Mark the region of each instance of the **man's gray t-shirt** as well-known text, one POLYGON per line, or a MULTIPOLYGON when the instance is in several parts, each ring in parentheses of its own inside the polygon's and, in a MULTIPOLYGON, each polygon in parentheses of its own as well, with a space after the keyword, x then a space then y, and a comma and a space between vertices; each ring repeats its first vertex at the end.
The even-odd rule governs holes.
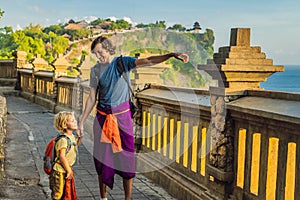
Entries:
MULTIPOLYGON (((121 75, 117 69, 116 57, 111 62, 108 66, 101 65, 100 63, 91 68, 90 77, 90 86, 96 90, 99 82, 99 90, 97 96, 99 93, 98 100, 98 108, 100 105, 103 109, 106 105, 114 107, 119 105, 124 102, 129 100, 130 93, 129 92, 128 86, 125 80, 121 75), (100 77, 100 82, 99 80, 100 77)), ((136 58, 126 56, 122 57, 126 74, 130 81, 130 70, 136 68, 135 62, 136 58)))

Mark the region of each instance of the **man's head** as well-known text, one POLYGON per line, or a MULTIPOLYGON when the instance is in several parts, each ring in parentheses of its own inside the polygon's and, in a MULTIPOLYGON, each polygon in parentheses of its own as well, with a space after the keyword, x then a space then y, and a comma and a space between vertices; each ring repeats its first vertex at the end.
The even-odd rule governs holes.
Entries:
POLYGON ((108 38, 107 38, 103 36, 98 36, 92 43, 91 48, 92 54, 93 52, 100 61, 102 63, 108 62, 108 59, 110 56, 115 54, 115 47, 108 38))
POLYGON ((92 42, 91 47, 91 51, 93 52, 97 44, 101 44, 102 48, 106 50, 111 54, 109 55, 114 55, 115 53, 115 49, 116 49, 114 45, 112 43, 108 38, 103 36, 100 36, 98 37, 92 42))

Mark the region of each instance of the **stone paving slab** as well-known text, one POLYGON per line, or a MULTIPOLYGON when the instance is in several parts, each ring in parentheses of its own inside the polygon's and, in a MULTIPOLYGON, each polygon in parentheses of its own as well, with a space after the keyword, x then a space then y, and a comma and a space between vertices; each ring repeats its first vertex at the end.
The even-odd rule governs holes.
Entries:
MULTIPOLYGON (((47 142, 56 135, 56 130, 54 129, 53 122, 54 114, 50 112, 46 109, 36 104, 31 103, 23 98, 17 97, 7 97, 8 112, 17 119, 22 126, 24 126, 28 133, 29 139, 34 147, 32 153, 40 179, 39 183, 43 188, 46 195, 49 198, 48 176, 42 171, 42 159, 47 142)), ((77 194, 79 200, 85 200, 100 199, 97 175, 93 163, 93 159, 91 153, 88 149, 92 149, 88 146, 82 145, 79 149, 79 162, 74 166, 77 194)), ((166 199, 170 200, 175 199, 164 190, 153 183, 141 174, 137 174, 136 179, 134 177, 132 197, 134 199, 152 199, 150 200, 166 199)), ((115 182, 113 191, 108 188, 108 199, 118 200, 119 199, 124 199, 124 194, 123 189, 122 178, 117 175, 115 177, 115 182)), ((83 143, 89 145, 89 142, 83 143)))
POLYGON ((28 142, 28 132, 15 116, 11 115, 8 115, 7 122, 7 133, 5 147, 5 170, 3 174, 0 179, 0 199, 3 200, 34 200, 32 199, 46 200, 46 197, 42 189, 39 185, 39 174, 36 167, 33 157, 33 153, 35 148, 29 140, 28 142))

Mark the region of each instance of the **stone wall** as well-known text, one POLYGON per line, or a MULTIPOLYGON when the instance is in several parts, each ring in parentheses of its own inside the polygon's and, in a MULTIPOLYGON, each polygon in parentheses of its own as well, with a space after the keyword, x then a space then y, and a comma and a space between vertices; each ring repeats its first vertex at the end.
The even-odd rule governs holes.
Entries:
POLYGON ((6 102, 6 98, 2 96, 0 96, 0 171, 3 171, 4 169, 4 161, 5 157, 4 152, 4 146, 6 134, 6 129, 7 111, 6 102))

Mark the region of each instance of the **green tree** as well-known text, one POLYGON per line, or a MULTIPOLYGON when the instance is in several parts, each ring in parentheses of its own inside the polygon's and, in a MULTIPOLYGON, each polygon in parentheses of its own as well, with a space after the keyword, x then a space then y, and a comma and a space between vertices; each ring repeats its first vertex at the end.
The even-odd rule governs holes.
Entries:
POLYGON ((5 28, 0 28, 0 32, 5 34, 6 35, 11 34, 13 31, 12 27, 8 26, 3 27, 5 28))
POLYGON ((68 30, 65 32, 71 36, 71 40, 76 40, 88 37, 93 34, 92 33, 89 29, 80 29, 76 30, 73 29, 69 30, 68 30))
POLYGON ((41 25, 38 25, 40 24, 34 25, 32 23, 27 27, 25 27, 24 31, 25 35, 33 38, 43 38, 48 37, 45 35, 47 34, 43 32, 43 28, 44 29, 41 25))
POLYGON ((149 27, 154 28, 161 28, 165 29, 166 28, 165 21, 156 21, 155 25, 154 23, 150 23, 149 26, 149 27))
POLYGON ((155 23, 145 24, 141 23, 136 25, 135 27, 140 28, 149 28, 147 27, 154 28, 161 28, 165 29, 166 28, 165 21, 156 21, 155 23))
POLYGON ((186 29, 183 25, 179 24, 174 24, 171 28, 174 30, 176 30, 180 32, 184 32, 186 29))
POLYGON ((30 48, 29 52, 33 55, 32 56, 30 59, 34 58, 37 54, 39 54, 43 57, 45 56, 46 52, 42 38, 31 38, 29 41, 30 48))
POLYGON ((47 60, 51 61, 50 62, 60 54, 61 54, 67 50, 69 41, 68 39, 61 36, 56 35, 54 32, 50 32, 49 35, 49 47, 46 49, 47 53, 47 60))
POLYGON ((58 35, 62 35, 64 34, 64 30, 62 26, 60 25, 51 25, 48 27, 44 28, 43 32, 47 34, 49 34, 49 32, 52 32, 58 35))
POLYGON ((5 27, 0 29, 0 59, 10 59, 12 58, 12 54, 11 53, 15 50, 17 46, 13 41, 12 32, 12 28, 7 26, 5 27))
POLYGON ((71 18, 68 22, 68 24, 71 24, 76 22, 72 19, 71 18))
POLYGON ((131 25, 130 23, 126 21, 121 19, 122 20, 117 20, 116 23, 117 24, 119 29, 128 29, 132 26, 131 25))
POLYGON ((122 29, 129 29, 131 26, 131 24, 130 24, 126 21, 122 19, 118 20, 115 20, 117 21, 113 22, 107 26, 107 29, 111 30, 122 29))
POLYGON ((0 20, 1 20, 4 13, 4 12, 0 7, 0 20))
POLYGON ((114 30, 118 29, 118 25, 117 24, 113 22, 114 23, 109 24, 107 27, 108 30, 114 30))
POLYGON ((91 22, 90 21, 90 25, 95 26, 106 21, 107 20, 104 20, 99 18, 95 20, 91 22))
POLYGON ((145 28, 149 26, 149 25, 141 23, 139 24, 138 24, 134 27, 141 28, 145 28))
POLYGON ((209 29, 206 29, 206 32, 201 35, 200 34, 199 42, 204 49, 206 49, 207 52, 212 55, 214 51, 213 47, 214 41, 215 39, 213 30, 209 29))

